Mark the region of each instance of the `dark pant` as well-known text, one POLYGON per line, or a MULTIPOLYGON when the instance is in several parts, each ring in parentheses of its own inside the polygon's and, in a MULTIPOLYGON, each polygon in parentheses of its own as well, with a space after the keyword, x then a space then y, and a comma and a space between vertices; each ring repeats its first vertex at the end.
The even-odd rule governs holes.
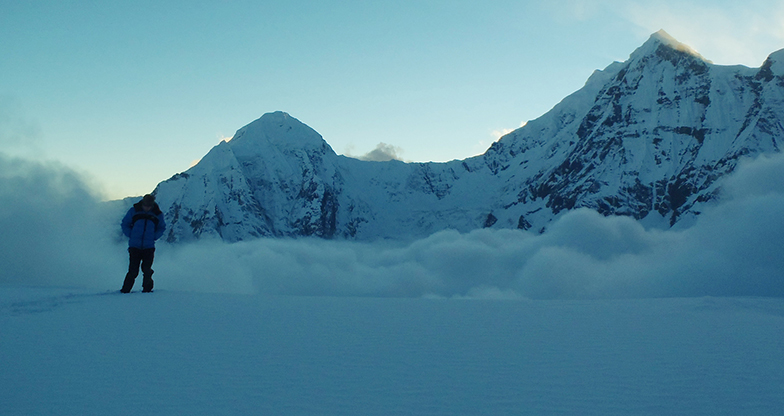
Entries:
POLYGON ((142 281, 143 292, 148 292, 152 291, 154 282, 151 275, 155 272, 151 268, 153 263, 155 248, 145 249, 134 248, 132 247, 128 249, 130 256, 129 269, 124 282, 121 292, 126 293, 130 292, 139 273, 140 266, 143 273, 143 283, 142 281))

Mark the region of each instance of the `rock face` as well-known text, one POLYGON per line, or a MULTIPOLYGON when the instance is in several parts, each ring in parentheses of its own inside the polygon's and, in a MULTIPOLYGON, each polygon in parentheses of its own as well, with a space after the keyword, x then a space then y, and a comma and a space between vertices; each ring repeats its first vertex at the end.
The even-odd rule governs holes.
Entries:
POLYGON ((155 192, 171 226, 167 239, 172 242, 212 236, 230 242, 261 237, 308 236, 355 239, 416 238, 447 228, 465 231, 483 227, 543 230, 564 211, 587 206, 605 215, 628 215, 652 226, 666 227, 688 222, 700 213, 702 205, 719 197, 719 179, 733 171, 741 157, 780 151, 784 132, 784 50, 772 54, 760 68, 714 65, 662 32, 657 32, 625 61, 595 72, 584 87, 566 98, 546 114, 496 141, 482 156, 445 163, 368 162, 337 155, 318 133, 284 112, 269 113, 239 130, 231 140, 217 145, 196 166, 159 184, 155 192))

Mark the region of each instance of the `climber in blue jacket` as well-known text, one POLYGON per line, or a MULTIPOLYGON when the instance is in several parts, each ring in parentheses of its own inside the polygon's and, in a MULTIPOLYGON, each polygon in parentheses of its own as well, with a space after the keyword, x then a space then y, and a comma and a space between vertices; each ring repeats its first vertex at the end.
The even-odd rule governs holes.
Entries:
POLYGON ((163 235, 166 227, 163 214, 155 200, 154 195, 146 194, 143 199, 131 207, 124 217, 121 223, 122 232, 129 238, 129 246, 128 250, 130 257, 129 268, 122 287, 121 292, 126 293, 130 292, 139 273, 140 265, 143 275, 142 292, 152 292, 154 283, 152 279, 153 271, 151 267, 154 259, 155 247, 155 241, 163 235))

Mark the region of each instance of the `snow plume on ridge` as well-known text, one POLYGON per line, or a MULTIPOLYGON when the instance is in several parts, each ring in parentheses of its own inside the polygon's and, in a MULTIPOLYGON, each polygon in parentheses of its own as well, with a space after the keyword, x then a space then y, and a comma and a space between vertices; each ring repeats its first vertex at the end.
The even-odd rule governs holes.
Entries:
MULTIPOLYGON (((378 296, 516 299, 661 297, 666 296, 784 296, 780 236, 784 234, 784 187, 780 180, 784 171, 784 158, 781 154, 744 163, 726 180, 724 202, 704 212, 690 229, 680 230, 647 230, 629 217, 604 217, 591 210, 575 210, 564 215, 543 235, 516 230, 476 230, 465 234, 446 230, 412 242, 362 242, 313 239, 264 239, 228 244, 216 240, 171 246, 161 243, 155 256, 156 288, 166 290, 325 296, 378 296)), ((0 197, 5 202, 0 221, 5 238, 1 244, 0 285, 54 285, 111 289, 119 287, 127 265, 124 239, 119 236, 119 220, 131 202, 99 203, 79 176, 66 168, 0 157, 0 197)))

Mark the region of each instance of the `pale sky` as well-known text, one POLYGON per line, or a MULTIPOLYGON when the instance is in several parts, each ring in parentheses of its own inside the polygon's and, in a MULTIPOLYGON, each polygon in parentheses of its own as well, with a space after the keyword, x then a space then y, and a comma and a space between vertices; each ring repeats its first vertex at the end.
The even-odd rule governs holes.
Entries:
POLYGON ((625 58, 660 28, 716 64, 758 67, 769 54, 784 47, 784 3, 778 0, 718 1, 671 0, 661 1, 404 1, 43 1, 27 2, 0 0, 0 152, 13 156, 62 163, 87 175, 107 200, 147 193, 159 182, 185 170, 227 136, 269 111, 285 111, 319 132, 337 153, 357 156, 370 152, 383 142, 406 161, 446 161, 481 154, 502 134, 544 114, 564 97, 580 88, 593 71, 625 58))

